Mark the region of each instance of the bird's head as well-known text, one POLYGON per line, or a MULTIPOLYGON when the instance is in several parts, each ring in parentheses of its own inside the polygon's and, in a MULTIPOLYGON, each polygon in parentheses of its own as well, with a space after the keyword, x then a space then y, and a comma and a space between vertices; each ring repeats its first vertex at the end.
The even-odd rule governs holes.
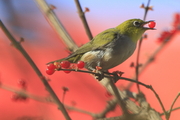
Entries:
POLYGON ((116 28, 119 30, 120 34, 125 35, 129 37, 135 42, 137 42, 141 37, 143 33, 147 30, 156 30, 153 28, 145 27, 145 25, 153 21, 144 21, 140 19, 131 19, 129 20, 128 20, 122 23, 118 26, 116 28))

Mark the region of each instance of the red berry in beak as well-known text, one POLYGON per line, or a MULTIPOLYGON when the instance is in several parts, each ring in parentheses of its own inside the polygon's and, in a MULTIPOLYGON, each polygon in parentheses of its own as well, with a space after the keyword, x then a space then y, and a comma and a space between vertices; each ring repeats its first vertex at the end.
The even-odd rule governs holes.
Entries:
POLYGON ((148 23, 149 28, 154 28, 156 24, 154 21, 152 21, 148 23))

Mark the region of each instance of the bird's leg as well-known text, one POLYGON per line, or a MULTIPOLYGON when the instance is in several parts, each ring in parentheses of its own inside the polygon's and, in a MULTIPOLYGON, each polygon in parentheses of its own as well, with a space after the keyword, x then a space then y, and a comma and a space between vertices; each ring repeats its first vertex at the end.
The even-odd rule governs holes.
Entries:
POLYGON ((95 74, 95 78, 99 80, 100 82, 104 77, 104 73, 101 71, 97 71, 99 72, 95 74))
POLYGON ((97 62, 97 64, 96 68, 89 67, 92 71, 92 72, 96 73, 95 76, 95 78, 99 80, 99 81, 103 79, 104 78, 104 74, 102 70, 101 71, 102 67, 100 67, 100 62, 97 62))

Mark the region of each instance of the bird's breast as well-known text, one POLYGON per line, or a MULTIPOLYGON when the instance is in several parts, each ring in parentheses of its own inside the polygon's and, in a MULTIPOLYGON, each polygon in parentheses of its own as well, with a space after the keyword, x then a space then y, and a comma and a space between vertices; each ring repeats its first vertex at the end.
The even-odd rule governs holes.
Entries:
POLYGON ((136 47, 136 43, 135 43, 132 41, 128 39, 123 40, 125 41, 119 41, 115 42, 115 46, 112 48, 107 48, 105 51, 105 52, 102 62, 102 66, 104 66, 104 69, 109 69, 114 67, 120 64, 130 57, 133 53, 134 52, 136 47))

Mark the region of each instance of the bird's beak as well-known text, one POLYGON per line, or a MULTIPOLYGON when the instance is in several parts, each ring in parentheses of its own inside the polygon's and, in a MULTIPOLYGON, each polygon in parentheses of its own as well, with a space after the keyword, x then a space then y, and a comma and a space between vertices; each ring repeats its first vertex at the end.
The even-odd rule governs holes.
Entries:
POLYGON ((151 20, 149 21, 145 21, 142 25, 142 27, 148 30, 157 30, 155 28, 151 28, 144 26, 146 25, 150 22, 154 21, 155 20, 151 20))

